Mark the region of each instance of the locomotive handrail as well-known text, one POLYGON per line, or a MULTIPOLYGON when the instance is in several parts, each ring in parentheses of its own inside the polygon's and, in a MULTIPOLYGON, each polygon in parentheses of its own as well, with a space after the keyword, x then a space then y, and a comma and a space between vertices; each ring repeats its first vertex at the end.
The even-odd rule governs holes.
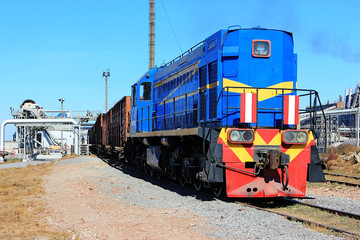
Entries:
MULTIPOLYGON (((222 89, 219 95, 218 102, 221 97, 222 97, 223 91, 230 92, 229 89, 233 88, 238 89, 244 89, 244 92, 246 92, 246 89, 253 89, 257 91, 257 94, 259 90, 277 90, 277 93, 280 89, 282 93, 278 95, 273 97, 279 97, 277 96, 281 95, 282 99, 282 105, 284 104, 283 100, 285 95, 285 91, 299 91, 297 92, 305 91, 310 93, 300 95, 296 95, 300 97, 309 96, 315 95, 320 104, 322 110, 322 107, 317 91, 309 89, 304 89, 284 88, 280 88, 266 87, 268 88, 262 87, 233 87, 227 86, 222 89)), ((229 95, 229 94, 226 95, 227 101, 226 114, 226 118, 228 118, 229 113, 228 114, 228 109, 238 109, 241 107, 229 107, 228 103, 229 95)), ((312 104, 309 105, 311 106, 307 109, 299 109, 299 112, 310 113, 314 112, 316 109, 313 110, 312 104)), ((281 107, 283 108, 256 108, 259 110, 280 110, 284 111, 284 106, 281 107)), ((226 121, 226 127, 228 127, 228 119, 226 121)), ((325 116, 324 111, 323 114, 325 116)), ((283 118, 282 121, 283 123, 283 118)))
MULTIPOLYGON (((160 118, 164 118, 166 117, 189 112, 198 111, 200 107, 189 109, 187 109, 187 104, 185 104, 185 110, 180 111, 176 111, 174 108, 172 113, 164 114, 155 116, 156 117, 150 117, 150 107, 160 103, 165 107, 166 103, 172 102, 174 104, 176 100, 185 97, 185 101, 187 101, 188 94, 201 93, 201 90, 197 90, 190 93, 183 94, 178 96, 175 96, 169 99, 151 104, 144 107, 138 109, 138 112, 140 109, 143 117, 144 108, 148 109, 148 118, 142 118, 137 122, 141 122, 160 118)), ((226 91, 227 93, 231 91, 228 90, 233 88, 242 89, 253 89, 258 91, 259 89, 266 90, 281 90, 282 94, 281 95, 282 99, 285 94, 283 94, 286 90, 291 91, 307 91, 311 92, 306 94, 298 95, 299 97, 316 95, 317 100, 319 101, 318 93, 316 91, 307 89, 278 88, 271 88, 249 87, 230 87, 228 86, 223 88, 220 92, 216 102, 216 106, 218 106, 220 99, 224 97, 223 92, 226 91)), ((226 128, 230 127, 229 126, 228 121, 228 109, 240 109, 240 107, 229 107, 229 93, 226 96, 226 117, 225 115, 226 121, 226 128)), ((206 116, 204 116, 204 119, 198 119, 203 121, 203 126, 207 127, 206 126, 206 122, 212 124, 214 117, 216 113, 217 109, 214 109, 209 116, 210 121, 206 121, 206 116)), ((308 109, 304 109, 300 108, 299 110, 302 114, 307 113, 314 113, 311 105, 308 109)), ((284 107, 280 108, 265 108, 263 107, 257 109, 259 110, 268 110, 283 111, 284 107)), ((320 104, 323 115, 325 115, 323 111, 321 103, 320 104)), ((197 125, 200 126, 200 120, 197 125)))
MULTIPOLYGON (((241 106, 229 106, 229 98, 237 95, 231 95, 231 89, 243 89, 234 93, 238 94, 249 91, 257 93, 257 101, 258 103, 259 91, 276 91, 274 97, 281 97, 281 107, 257 107, 256 115, 263 110, 272 110, 276 113, 281 113, 281 124, 280 129, 284 129, 284 96, 287 94, 296 92, 300 98, 306 97, 310 97, 310 105, 306 108, 299 108, 299 115, 309 114, 309 126, 305 129, 313 130, 318 128, 316 121, 317 115, 317 111, 320 110, 325 120, 325 133, 327 132, 327 126, 325 114, 317 91, 309 89, 283 88, 277 88, 271 87, 267 88, 263 87, 237 87, 227 86, 222 88, 218 95, 215 107, 210 113, 208 117, 206 113, 207 109, 205 91, 203 94, 201 89, 169 98, 165 100, 154 103, 138 109, 138 114, 141 114, 141 118, 136 120, 139 125, 138 131, 143 131, 145 121, 147 121, 148 131, 154 131, 157 127, 157 120, 162 118, 162 129, 166 130, 168 121, 172 121, 172 125, 169 129, 176 129, 176 116, 185 117, 185 123, 182 127, 188 128, 188 118, 187 114, 193 112, 197 112, 197 120, 192 123, 194 127, 202 127, 204 139, 208 139, 209 135, 211 136, 214 121, 220 121, 225 118, 225 127, 229 129, 229 110, 234 109, 240 109, 231 114, 237 114, 241 112, 241 106), (199 94, 199 96, 196 108, 188 109, 188 97, 199 94), (222 112, 226 114, 221 114, 221 119, 217 118, 215 119, 219 103, 221 99, 226 101, 226 108, 222 112), (160 115, 151 116, 150 109, 152 107, 152 112, 156 112, 156 106, 158 106, 163 104, 164 110, 163 108, 164 113, 160 115), (176 105, 177 100, 184 98, 185 104, 184 109, 177 111, 176 105), (166 113, 166 104, 171 103, 173 104, 171 113, 166 113), (202 107, 200 98, 204 97, 203 101, 205 105, 202 107), (147 117, 144 116, 144 108, 147 108, 147 117), (155 120, 151 128, 150 122, 155 120), (172 115, 173 119, 167 119, 167 117, 171 117, 172 115), (206 127, 210 130, 206 133, 206 127), (203 108, 203 112, 199 111, 203 108)), ((255 128, 258 128, 258 121, 256 121, 255 128)), ((325 143, 327 141, 327 134, 325 134, 325 143)), ((326 145, 323 150, 326 152, 326 145)), ((206 142, 202 143, 205 147, 206 142)))
MULTIPOLYGON (((317 91, 309 89, 304 89, 282 88, 274 88, 252 87, 233 87, 227 86, 222 88, 219 94, 216 104, 218 106, 220 99, 224 97, 222 92, 227 91, 226 98, 226 128, 230 127, 228 126, 229 115, 229 109, 239 109, 239 113, 241 111, 240 107, 229 107, 229 89, 233 88, 242 89, 246 92, 246 89, 252 89, 256 90, 257 95, 257 99, 256 103, 258 103, 258 95, 259 89, 266 90, 276 90, 276 92, 281 91, 282 104, 281 108, 257 108, 256 113, 258 116, 259 110, 269 110, 280 111, 282 112, 281 117, 281 129, 284 129, 283 123, 284 119, 284 101, 285 91, 298 92, 308 92, 308 93, 296 95, 300 97, 310 96, 310 105, 308 109, 299 109, 299 114, 310 113, 310 129, 308 129, 312 131, 317 128, 316 123, 316 111, 317 110, 316 105, 317 101, 319 101, 320 106, 325 122, 325 137, 324 156, 321 161, 322 162, 326 154, 327 134, 327 126, 325 114, 317 91), (314 105, 313 107, 311 103, 311 99, 312 95, 315 95, 314 105), (315 128, 313 125, 313 119, 315 119, 315 128)), ((212 112, 210 116, 209 115, 210 121, 210 129, 207 134, 205 138, 207 139, 210 134, 210 140, 212 132, 213 124, 213 118, 218 108, 216 107, 212 112)), ((256 128, 258 128, 258 121, 256 121, 256 128)), ((210 151, 210 156, 214 159, 211 153, 210 151)), ((204 124, 204 129, 207 124, 204 124)))
POLYGON ((159 67, 161 68, 158 69, 166 68, 164 67, 168 66, 176 61, 180 59, 197 48, 198 47, 205 42, 205 41, 205 40, 198 43, 194 46, 185 52, 180 55, 169 62, 159 67))
MULTIPOLYGON (((320 98, 317 91, 315 91, 316 95, 317 98, 320 104, 321 110, 324 118, 325 126, 325 140, 324 153, 323 157, 318 164, 321 164, 323 162, 327 152, 326 153, 327 147, 327 123, 326 118, 323 107, 322 106, 320 98)), ((314 111, 316 112, 316 108, 314 111)))
MULTIPOLYGON (((165 100, 157 102, 154 103, 141 108, 138 108, 137 111, 141 111, 141 114, 142 118, 136 120, 137 123, 140 122, 140 126, 139 131, 143 131, 143 124, 141 124, 145 121, 148 121, 148 129, 150 132, 150 120, 152 120, 162 118, 163 120, 163 125, 164 131, 166 128, 165 124, 166 122, 166 117, 170 116, 174 117, 173 123, 175 123, 175 114, 176 115, 180 114, 185 113, 185 129, 187 126, 187 117, 186 113, 191 112, 197 111, 201 108, 197 108, 187 109, 187 99, 189 95, 193 95, 197 94, 201 92, 201 90, 196 90, 189 93, 187 93, 169 98, 165 100), (165 106, 164 107, 164 114, 162 115, 158 115, 154 117, 150 117, 150 107, 152 106, 156 106, 157 104, 165 106), (175 101, 178 99, 182 99, 180 98, 185 98, 185 110, 175 112, 175 101), (166 103, 171 103, 171 101, 174 105, 174 108, 172 113, 165 114, 165 107, 166 103), (147 118, 143 118, 143 110, 144 108, 148 108, 148 116, 147 118)), ((174 124, 174 128, 175 130, 175 126, 174 124)), ((153 111, 155 111, 154 108, 153 111)))

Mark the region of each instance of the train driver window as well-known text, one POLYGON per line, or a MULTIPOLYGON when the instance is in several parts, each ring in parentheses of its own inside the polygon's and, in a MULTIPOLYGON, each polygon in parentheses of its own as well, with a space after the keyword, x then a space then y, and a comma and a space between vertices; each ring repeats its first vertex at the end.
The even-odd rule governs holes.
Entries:
POLYGON ((140 89, 140 100, 151 100, 151 82, 143 82, 142 84, 141 82, 140 89))

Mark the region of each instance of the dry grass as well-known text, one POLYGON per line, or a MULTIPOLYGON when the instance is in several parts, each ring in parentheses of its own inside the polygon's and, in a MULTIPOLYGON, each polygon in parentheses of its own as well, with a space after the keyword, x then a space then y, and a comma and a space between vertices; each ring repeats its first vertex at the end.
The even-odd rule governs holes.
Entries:
POLYGON ((360 151, 360 149, 352 145, 347 144, 343 144, 337 147, 331 147, 327 149, 327 155, 325 159, 325 165, 327 170, 330 170, 340 174, 350 174, 355 175, 360 174, 360 163, 356 163, 356 162, 352 157, 347 161, 344 160, 344 158, 351 156, 355 154, 359 155, 360 151))
POLYGON ((327 153, 330 154, 347 155, 348 155, 352 152, 356 152, 360 149, 355 146, 348 144, 342 144, 337 147, 331 147, 327 148, 327 153))
POLYGON ((5 164, 18 162, 22 162, 24 160, 16 158, 12 158, 10 159, 5 159, 5 161, 4 162, 0 162, 0 164, 5 164))
POLYGON ((45 203, 42 201, 45 191, 42 185, 42 177, 50 172, 53 164, 40 164, 42 165, 30 166, 23 168, 13 168, 0 170, 0 239, 11 239, 18 238, 33 239, 40 236, 43 239, 64 239, 69 237, 68 233, 52 231, 46 225, 46 212, 45 203))
POLYGON ((338 159, 330 160, 326 161, 325 165, 327 170, 332 170, 326 172, 331 172, 335 173, 348 175, 359 176, 360 174, 360 163, 355 164, 351 161, 344 161, 344 159, 340 157, 336 158, 338 159))

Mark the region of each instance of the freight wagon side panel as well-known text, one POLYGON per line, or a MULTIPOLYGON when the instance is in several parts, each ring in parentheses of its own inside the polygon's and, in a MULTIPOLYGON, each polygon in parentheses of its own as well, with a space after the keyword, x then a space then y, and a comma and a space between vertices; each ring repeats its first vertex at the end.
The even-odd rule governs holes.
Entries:
POLYGON ((111 110, 112 122, 110 123, 111 125, 109 134, 111 135, 111 140, 109 145, 114 146, 124 146, 127 138, 127 134, 130 130, 130 124, 131 98, 128 96, 124 96, 121 100, 117 102, 111 110))

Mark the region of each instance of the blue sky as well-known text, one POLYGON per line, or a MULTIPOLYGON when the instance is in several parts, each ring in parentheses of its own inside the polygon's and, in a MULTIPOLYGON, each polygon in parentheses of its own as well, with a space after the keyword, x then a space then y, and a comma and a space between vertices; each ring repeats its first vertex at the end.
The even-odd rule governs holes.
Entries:
MULTIPOLYGON (((125 1, 117 0, 0 0, 0 80, 1 84, 0 103, 0 122, 11 118, 9 107, 17 109, 24 99, 32 99, 47 110, 60 109, 59 98, 65 98, 64 110, 105 110, 105 83, 101 72, 109 68, 112 73, 108 83, 109 89, 109 108, 124 95, 130 95, 130 87, 148 68, 148 17, 149 13, 148 0, 125 1)), ((298 87, 315 89, 319 92, 323 102, 336 100, 348 88, 355 87, 360 79, 360 25, 359 18, 360 0, 331 1, 320 0, 316 1, 308 0, 297 1, 285 0, 225 0, 221 1, 209 0, 156 0, 156 31, 155 64, 160 65, 173 59, 197 43, 219 30, 232 25, 239 25, 245 28, 258 26, 289 31, 294 34, 295 51, 298 55, 298 87), (165 8, 180 45, 176 41, 164 11, 163 4, 165 8)), ((7 127, 6 138, 10 139, 12 132, 11 128, 7 127)))

